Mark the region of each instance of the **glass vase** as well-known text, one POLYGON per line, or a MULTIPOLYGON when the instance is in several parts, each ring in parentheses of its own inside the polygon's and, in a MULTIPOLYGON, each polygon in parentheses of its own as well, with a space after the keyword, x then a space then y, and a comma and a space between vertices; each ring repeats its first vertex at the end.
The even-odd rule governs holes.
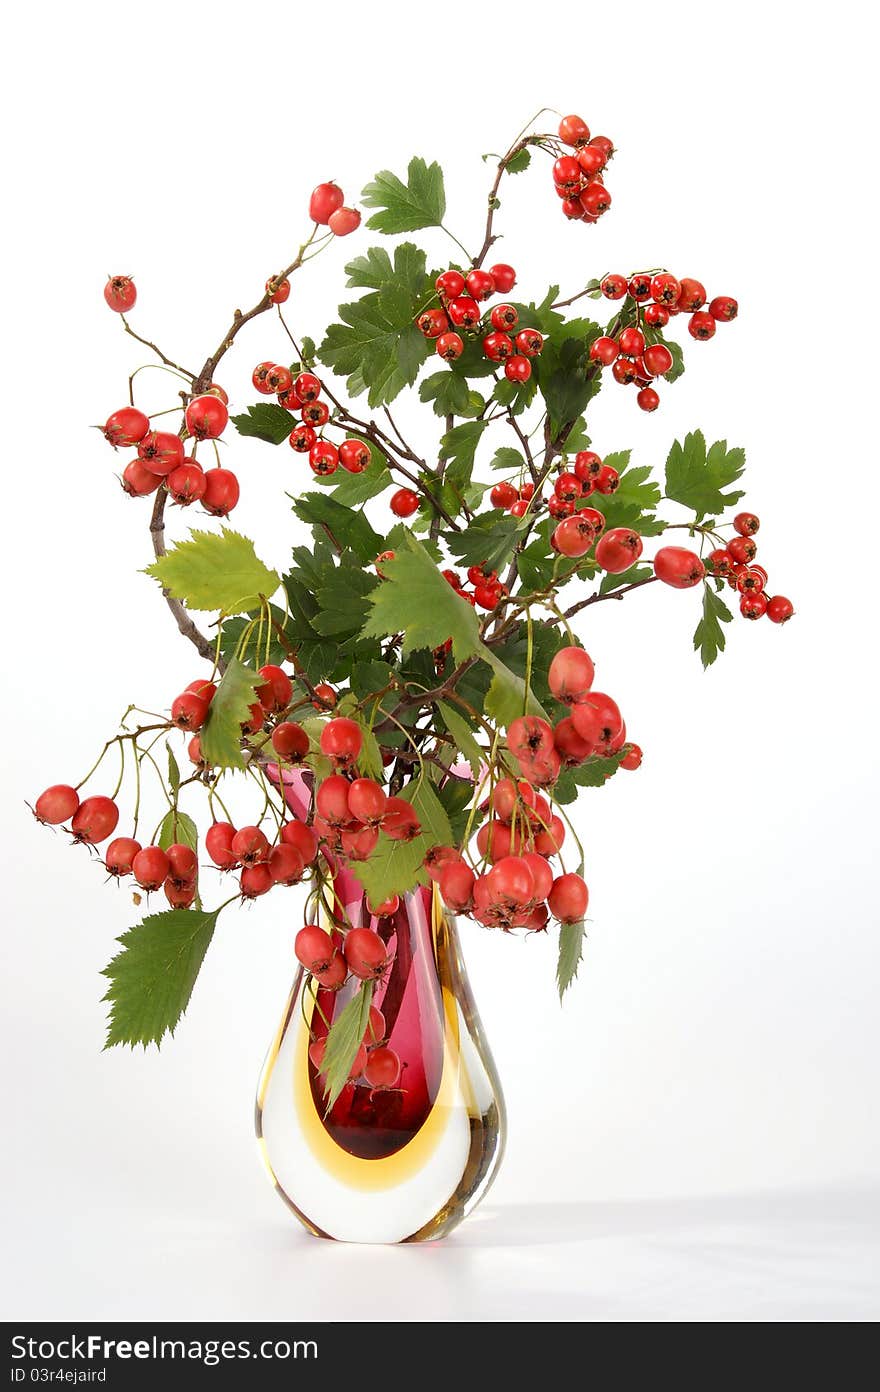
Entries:
MULTIPOLYGON (((424 1242, 447 1235, 478 1203, 496 1175, 504 1147, 505 1119, 502 1094, 469 987, 454 920, 445 911, 434 884, 405 895, 393 916, 378 919, 371 915, 361 884, 342 868, 335 875, 334 890, 352 927, 371 926, 385 942, 389 965, 374 989, 373 1001, 386 1018, 386 1041, 401 1059, 401 1075, 396 1088, 372 1089, 362 1078, 348 1082, 328 1113, 322 1078, 309 1057, 309 1042, 322 1036, 349 1001, 357 983, 348 982, 339 992, 315 988, 304 971, 298 971, 261 1074, 256 1103, 256 1130, 266 1168, 282 1200, 305 1227, 316 1236, 360 1243, 424 1242)), ((296 789, 287 788, 288 801, 297 809, 296 789)))

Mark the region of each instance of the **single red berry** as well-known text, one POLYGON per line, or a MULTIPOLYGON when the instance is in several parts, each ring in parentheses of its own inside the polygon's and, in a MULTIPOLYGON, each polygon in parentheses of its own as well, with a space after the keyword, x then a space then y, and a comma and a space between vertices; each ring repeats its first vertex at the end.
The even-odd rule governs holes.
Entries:
POLYGON ((496 291, 496 284, 494 278, 490 272, 475 268, 466 274, 465 281, 467 292, 477 301, 482 301, 491 297, 496 291))
POLYGON ((382 831, 393 840, 411 841, 421 832, 421 825, 412 805, 404 799, 396 796, 387 797, 385 810, 382 821, 382 831))
POLYGON ((646 386, 641 388, 637 394, 637 404, 644 412, 654 412, 659 406, 660 402, 660 398, 656 390, 649 386, 646 386))
POLYGON ((311 426, 303 424, 294 428, 289 437, 289 444, 297 453, 308 453, 317 440, 316 433, 311 426))
POLYGON ((229 822, 214 822, 207 832, 205 839, 205 847, 208 854, 215 865, 224 870, 230 869, 239 863, 232 849, 233 840, 236 834, 235 828, 229 822))
POLYGON ((329 418, 329 407, 325 401, 313 401, 301 405, 300 412, 303 421, 314 428, 319 428, 325 424, 329 418))
POLYGON ((475 587, 474 594, 475 605, 488 611, 492 610, 496 607, 503 593, 502 586, 479 584, 475 587))
POLYGON ((602 293, 607 299, 614 300, 620 300, 627 292, 627 281, 622 275, 616 274, 609 274, 602 281, 600 286, 602 293))
POLYGON ((680 283, 676 277, 666 272, 662 272, 653 277, 651 283, 651 295, 656 302, 669 306, 677 303, 681 288, 680 283))
POLYGON ((277 712, 286 708, 290 703, 292 695, 292 684, 288 675, 276 664, 267 664, 259 669, 259 675, 264 678, 264 683, 256 688, 256 696, 266 710, 272 712, 277 712))
MULTIPOLYGON (((583 220, 584 216, 584 211, 578 197, 571 198, 565 197, 560 205, 564 216, 570 220, 583 220)), ((557 192, 561 193, 564 191, 557 187, 557 192)))
POLYGON ((579 115, 569 115, 562 118, 558 128, 559 138, 566 144, 573 146, 578 146, 589 141, 590 137, 590 131, 585 121, 579 115))
MULTIPOLYGON (((376 1044, 385 1038, 387 1029, 385 1017, 382 1011, 371 1004, 369 1012, 368 1023, 363 1042, 369 1046, 376 1044)), ((397 896, 392 896, 396 902, 395 907, 388 913, 378 913, 379 909, 384 908, 384 904, 379 906, 374 912, 377 917, 389 916, 394 913, 399 905, 399 900, 397 896)))
POLYGON ((555 519, 563 519, 570 518, 575 510, 573 502, 561 498, 554 493, 550 498, 547 505, 548 511, 551 517, 555 519))
POLYGON ((490 319, 493 328, 502 332, 507 332, 516 326, 519 318, 517 310, 510 304, 502 304, 494 307, 491 312, 490 319))
POLYGON ((740 535, 744 537, 750 537, 757 533, 760 527, 760 520, 755 514, 744 512, 736 515, 733 520, 733 526, 735 531, 740 535))
POLYGON ((309 216, 315 222, 321 225, 327 225, 332 214, 344 205, 344 194, 340 187, 332 182, 319 184, 312 192, 309 204, 309 216))
POLYGON ((385 812, 387 798, 383 790, 374 780, 367 778, 358 778, 351 783, 348 790, 348 805, 351 816, 363 824, 369 826, 379 825, 385 812))
POLYGON ((312 703, 316 709, 320 710, 331 709, 337 704, 337 694, 333 687, 327 683, 318 683, 314 688, 313 694, 314 698, 312 703))
POLYGON ((728 552, 735 562, 742 565, 748 565, 754 560, 757 553, 757 544, 750 535, 737 535, 730 540, 727 547, 728 552))
POLYGON ((664 304, 653 302, 646 306, 644 313, 644 319, 645 323, 653 327, 662 327, 668 324, 670 315, 668 310, 664 304))
POLYGON ((286 278, 279 281, 275 278, 270 278, 266 283, 265 288, 266 292, 269 296, 271 302, 275 304, 281 304, 286 302, 290 294, 290 281, 286 278))
POLYGON ((169 867, 168 876, 176 886, 181 887, 193 884, 196 879, 198 871, 198 862, 196 852, 188 845, 178 842, 167 846, 166 853, 169 867))
POLYGON ((590 484, 594 483, 603 466, 603 462, 600 456, 591 450, 583 450, 576 453, 573 470, 576 477, 584 484, 590 484))
POLYGON ((534 895, 534 879, 528 863, 519 855, 510 855, 499 858, 488 873, 486 889, 490 900, 496 903, 520 906, 530 903, 534 895))
POLYGON ((754 568, 746 568, 743 574, 737 576, 737 589, 742 593, 760 593, 764 591, 767 583, 766 571, 759 567, 754 568))
POLYGON ((281 395, 285 395, 291 392, 293 380, 291 372, 285 365, 273 365, 266 376, 266 383, 272 392, 281 395))
POLYGON ((752 620, 760 619, 767 611, 770 604, 767 597, 763 592, 749 594, 743 594, 740 603, 740 611, 743 617, 752 620))
POLYGON ((586 913, 589 898, 588 887, 580 875, 570 873, 562 875, 555 879, 548 896, 548 904, 551 912, 561 923, 572 924, 582 921, 586 913))
POLYGON ((550 690, 556 700, 569 705, 579 700, 592 686, 594 675, 594 665, 589 655, 581 648, 572 645, 561 648, 553 657, 548 672, 548 682, 550 690))
POLYGON ((504 368, 506 378, 510 381, 517 383, 525 383, 531 377, 532 369, 529 359, 521 354, 515 354, 507 359, 504 368))
POLYGON ((170 868, 169 860, 165 851, 156 844, 143 849, 136 854, 132 862, 132 872, 139 885, 149 893, 161 887, 168 875, 170 868))
POLYGON ((643 302, 650 298, 651 288, 651 275, 644 273, 638 273, 630 277, 628 284, 628 291, 632 298, 639 302, 643 302))
POLYGON ((34 808, 34 814, 41 823, 49 825, 58 825, 72 818, 79 808, 80 802, 76 789, 68 785, 52 785, 37 798, 34 808))
POLYGON ((606 367, 611 365, 618 356, 620 350, 617 341, 611 337, 603 335, 593 341, 590 347, 589 354, 592 361, 597 362, 606 367))
POLYGON ((563 155, 553 165, 553 176, 554 182, 558 188, 562 189, 567 193, 575 193, 579 190, 581 182, 581 170, 576 157, 563 155))
POLYGON ((361 220, 361 214, 359 210, 343 206, 331 213, 328 220, 329 229, 336 236, 342 237, 349 235, 359 227, 361 220))
POLYGON ((356 474, 363 472, 369 465, 371 458, 370 450, 363 440, 348 438, 341 443, 338 449, 339 464, 348 472, 356 474))
POLYGON ((505 480, 492 487, 490 494, 490 500, 493 507, 507 509, 517 500, 517 492, 513 485, 505 480))
POLYGON ((643 547, 642 539, 637 532, 627 528, 613 528, 604 534, 597 543, 595 552, 596 560, 600 568, 611 574, 619 574, 630 568, 640 557, 643 547))
POLYGON ((729 322, 736 318, 738 313, 738 304, 735 299, 725 296, 713 298, 709 306, 709 314, 718 322, 729 322))
POLYGON ((265 361, 258 364, 254 369, 252 375, 252 383, 256 390, 263 394, 267 395, 272 394, 272 387, 268 384, 267 379, 270 372, 274 369, 276 365, 269 361, 265 361))
POLYGON ((363 1077, 372 1089, 390 1089, 395 1087, 400 1076, 401 1068, 400 1058, 394 1050, 385 1045, 371 1050, 363 1067, 363 1077))
POLYGON ((240 495, 240 490, 237 478, 232 471, 220 468, 212 468, 205 475, 205 490, 201 501, 205 511, 211 515, 225 517, 237 505, 240 495))
POLYGON ((624 752, 619 767, 628 771, 634 771, 640 767, 643 757, 643 752, 640 746, 631 742, 627 742, 623 747, 624 752))
POLYGON ((479 306, 474 298, 463 294, 451 300, 448 305, 448 315, 451 322, 458 328, 470 328, 479 322, 480 316, 479 306))
POLYGON ((544 341, 543 335, 538 330, 531 328, 523 328, 516 334, 516 344, 518 351, 528 357, 538 356, 543 351, 544 341))
POLYGON ((301 881, 305 867, 302 857, 295 847, 283 843, 273 847, 270 851, 267 864, 274 883, 289 886, 297 884, 301 881))
POLYGON ((182 440, 176 435, 169 432, 151 431, 138 443, 138 456, 148 469, 161 477, 166 476, 170 471, 184 460, 184 449, 182 440))
POLYGON ((795 613, 792 602, 784 596, 774 596, 767 601, 767 615, 772 622, 779 624, 787 622, 795 613))
POLYGON ((464 343, 460 335, 454 332, 450 332, 441 335, 436 341, 436 353, 446 361, 453 361, 459 358, 464 350, 464 343))
POLYGON ((345 935, 344 950, 346 963, 353 974, 364 980, 374 980, 383 976, 389 961, 385 944, 378 934, 367 928, 353 928, 345 935))
POLYGON ((299 374, 293 384, 294 393, 301 404, 311 403, 319 397, 321 389, 320 380, 312 373, 304 371, 299 374))
POLYGON ((276 754, 281 758, 296 764, 301 762, 309 750, 309 738, 302 726, 293 722, 282 722, 272 731, 271 744, 276 754))
POLYGON ((619 708, 612 698, 605 693, 590 690, 582 701, 572 706, 572 719, 578 732, 583 738, 592 740, 595 745, 603 745, 614 741, 624 729, 623 719, 619 708))
POLYGON ((469 908, 472 900, 475 877, 473 870, 462 860, 445 865, 440 871, 439 884, 440 892, 444 902, 453 912, 463 912, 469 908))
POLYGON ((162 481, 160 477, 146 468, 140 459, 135 458, 124 468, 121 478, 122 488, 129 496, 140 497, 147 496, 158 489, 162 481))
POLYGON ((583 492, 583 485, 580 479, 573 473, 563 472, 557 478, 554 485, 554 492, 556 496, 564 501, 572 502, 581 496, 583 492))
POLYGON ((206 490, 206 479, 203 471, 196 461, 190 459, 172 469, 164 482, 167 490, 174 503, 180 506, 188 506, 203 497, 206 490))
POLYGON ((313 829, 302 822, 294 820, 284 824, 281 829, 280 838, 282 843, 293 846, 297 850, 305 864, 312 864, 317 857, 318 851, 318 838, 313 829))
POLYGON ((348 976, 345 960, 341 953, 337 953, 326 969, 318 973, 315 973, 315 977, 322 989, 337 991, 344 983, 348 976))
POLYGON ((208 714, 209 702, 203 696, 191 691, 185 691, 174 699, 171 705, 171 722, 179 728, 184 730, 195 731, 201 729, 208 714))
POLYGON ((103 427, 104 438, 114 447, 137 445, 150 429, 149 418, 142 412, 133 407, 124 407, 109 416, 103 427))
POLYGON ((186 408, 185 415, 186 428, 190 435, 199 440, 212 439, 219 437, 226 427, 229 417, 228 407, 216 396, 209 392, 193 399, 186 408))
POLYGON ((315 474, 321 476, 328 476, 336 471, 339 461, 339 456, 337 447, 327 440, 317 440, 309 452, 309 466, 315 474))
POLYGON ((612 203, 611 195, 601 182, 595 179, 580 195, 580 201, 585 213, 592 217, 597 217, 605 213, 612 203))
POLYGON ((359 725, 354 721, 345 717, 335 717, 324 725, 320 738, 320 747, 323 754, 331 758, 338 764, 349 765, 354 763, 360 755, 363 743, 363 734, 359 725))
POLYGON ((435 287, 439 294, 447 299, 453 299, 462 295, 465 289, 465 278, 458 270, 450 269, 437 277, 435 281, 435 287))
POLYGON ((521 761, 525 759, 547 757, 554 749, 552 728, 544 718, 534 716, 523 716, 515 719, 510 725, 507 732, 507 745, 514 757, 521 761))
POLYGON ((171 879, 167 879, 164 883, 164 892, 169 905, 173 908, 188 908, 193 904, 196 894, 195 881, 184 885, 179 885, 171 879))
POLYGON ((682 278, 680 282, 680 290, 676 305, 680 311, 691 313, 701 308, 706 303, 706 292, 704 286, 697 280, 690 278, 682 278))
POLYGON ((629 357, 637 357, 645 351, 645 339, 643 333, 636 327, 627 327, 620 332, 618 343, 620 352, 629 357))
POLYGON ((600 149, 594 146, 587 145, 579 149, 576 156, 579 165, 587 179, 592 179, 600 173, 607 162, 606 157, 600 149))
POLYGON ((107 848, 105 855, 105 867, 110 875, 117 877, 122 877, 131 873, 134 859, 142 849, 140 843, 133 838, 121 837, 113 840, 107 848))
POLYGON ((419 495, 412 489, 404 487, 396 491, 392 496, 390 502, 390 507, 394 515, 402 519, 410 517, 419 509, 419 495))
POLYGON ((443 310, 433 306, 420 313, 416 320, 417 326, 422 334, 427 338, 434 339, 438 337, 449 329, 449 319, 443 310))
POLYGON ((265 834, 259 827, 251 825, 242 828, 234 834, 230 844, 230 848, 237 862, 244 865, 253 865, 263 862, 267 859, 269 851, 269 843, 265 834))
POLYGON ((721 577, 727 576, 730 572, 732 562, 732 558, 727 550, 723 548, 717 548, 711 552, 707 560, 707 569, 712 574, 721 577))
POLYGON ((493 331, 483 338, 482 342, 483 352, 488 360, 498 362, 503 361, 510 357, 513 350, 513 340, 504 332, 493 331))
POLYGON ((714 336, 716 329, 716 322, 712 315, 704 311, 698 311, 692 315, 688 323, 688 331, 693 338, 699 341, 705 341, 714 336))
POLYGON ((300 929, 296 936, 294 943, 295 956, 308 971, 316 973, 325 970, 334 958, 336 950, 330 935, 317 925, 309 924, 300 929))
POLYGON ((245 899, 253 899, 267 893, 273 886, 274 882, 268 864, 262 863, 245 865, 239 880, 241 897, 245 899))
POLYGON ((689 588, 699 583, 705 577, 705 566, 699 557, 693 552, 681 547, 668 546, 659 549, 654 558, 654 573, 656 577, 671 587, 682 589, 689 588))
POLYGON ((579 558, 586 554, 592 547, 595 537, 592 527, 583 521, 579 513, 563 517, 551 535, 551 545, 558 554, 571 558, 579 558))
POLYGON ((599 148, 609 158, 614 154, 614 143, 607 137, 602 135, 598 135, 591 138, 589 143, 594 147, 599 148))
POLYGON ((619 472, 610 465, 603 464, 594 481, 596 491, 606 496, 613 494, 619 486, 619 472))
POLYGON ((133 307, 136 301, 137 293, 133 280, 130 276, 118 275, 108 279, 103 291, 105 300, 109 307, 116 312, 123 313, 133 307))
POLYGON ((595 537, 598 537, 604 529, 606 521, 605 515, 598 510, 592 507, 585 507, 578 510, 577 517, 582 523, 591 527, 595 537))
POLYGON ((673 363, 673 355, 665 344, 652 344, 646 348, 643 356, 645 365, 652 376, 660 376, 669 371, 673 363))
POLYGON ((612 374, 616 382, 622 385, 628 385, 636 380, 638 373, 637 367, 634 361, 628 358, 618 357, 614 362, 612 366, 612 374))
POLYGON ((489 268, 489 272, 494 282, 495 291, 500 294, 509 294, 513 289, 516 283, 516 273, 513 267, 506 263, 497 263, 489 268))

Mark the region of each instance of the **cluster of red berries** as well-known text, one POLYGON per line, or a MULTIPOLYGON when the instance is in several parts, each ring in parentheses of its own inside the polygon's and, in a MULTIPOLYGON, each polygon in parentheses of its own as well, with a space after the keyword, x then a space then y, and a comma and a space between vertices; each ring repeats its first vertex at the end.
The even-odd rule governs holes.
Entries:
POLYGON ((517 281, 514 267, 499 262, 487 270, 475 267, 465 274, 453 268, 436 277, 435 286, 441 305, 427 308, 416 317, 417 326, 425 337, 435 341, 436 353, 446 361, 458 360, 464 351, 465 343, 462 333, 482 337, 482 352, 488 361, 504 365, 505 377, 516 384, 529 381, 532 372, 530 360, 542 353, 544 338, 537 329, 526 327, 518 328, 519 314, 513 305, 505 303, 494 306, 486 319, 479 305, 497 293, 509 294, 517 281))
MULTIPOLYGON (((332 935, 316 924, 306 924, 295 938, 295 950, 298 960, 323 989, 338 990, 350 974, 364 981, 374 981, 382 978, 391 962, 384 941, 370 928, 360 926, 334 930, 332 935)), ((368 1024, 349 1071, 349 1079, 356 1083, 360 1081, 374 1089, 389 1089, 397 1085, 402 1069, 400 1057, 386 1042, 386 1021, 383 1013, 377 1006, 370 1006, 368 1024)), ((316 1071, 321 1072, 326 1046, 326 1034, 313 1036, 309 1049, 309 1057, 316 1071)))
POLYGON ((288 367, 267 361, 258 364, 252 374, 253 385, 262 395, 276 394, 279 403, 288 410, 299 414, 302 422, 291 431, 289 443, 294 452, 307 454, 312 471, 319 476, 330 476, 340 466, 352 473, 361 473, 368 467, 371 456, 365 441, 348 437, 338 446, 318 434, 330 420, 330 406, 321 398, 322 384, 316 374, 302 370, 295 378, 288 367))
POLYGON ((361 221, 361 215, 359 211, 345 205, 343 190, 333 181, 317 185, 311 195, 309 205, 309 216, 318 225, 327 226, 330 232, 337 236, 345 236, 356 230, 361 221))
POLYGON ((655 273, 638 273, 628 277, 617 274, 606 275, 600 283, 601 292, 607 299, 617 301, 629 296, 635 304, 637 322, 622 329, 616 337, 604 335, 593 341, 590 350, 590 358, 602 367, 611 367, 614 380, 623 385, 635 385, 638 389, 637 401, 642 410, 652 412, 659 406, 659 396, 652 384, 655 379, 668 373, 673 364, 673 355, 665 343, 649 343, 645 331, 665 328, 671 317, 683 313, 689 314, 688 329, 693 338, 703 341, 713 337, 718 322, 729 322, 737 317, 738 302, 727 295, 714 298, 706 309, 707 292, 700 282, 691 278, 678 279, 666 271, 655 273))
POLYGON ((613 141, 604 136, 592 137, 588 126, 579 115, 567 115, 559 123, 558 134, 563 144, 573 148, 576 153, 559 155, 553 166, 553 179, 555 191, 562 202, 562 212, 568 219, 594 223, 611 205, 611 197, 601 176, 614 151, 613 141))
MULTIPOLYGON (((151 430, 149 418, 134 406, 126 406, 112 413, 103 427, 103 435, 113 447, 137 446, 137 454, 124 468, 121 479, 124 491, 134 497, 148 496, 163 486, 174 503, 184 507, 198 501, 209 515, 224 517, 236 506, 240 495, 238 480, 232 471, 219 467, 204 470, 193 455, 186 456, 183 436, 166 431, 151 430)), ((199 442, 219 438, 228 423, 228 398, 222 388, 212 385, 207 393, 193 398, 187 406, 184 415, 186 438, 199 442)))
POLYGON ((743 512, 734 517, 733 526, 736 534, 725 547, 713 550, 708 557, 708 568, 713 575, 726 579, 730 588, 736 590, 740 596, 740 613, 747 619, 756 620, 766 615, 773 623, 781 624, 789 620, 795 612, 792 602, 786 597, 779 595, 771 597, 766 592, 768 577, 766 570, 755 562, 758 548, 754 538, 760 526, 759 518, 755 514, 743 512))
MULTIPOLYGON (((547 501, 548 512, 554 519, 565 519, 573 516, 580 501, 595 492, 607 496, 613 494, 619 485, 619 472, 607 464, 594 451, 584 450, 577 453, 571 468, 563 467, 555 479, 552 493, 547 501)), ((490 495, 491 505, 521 518, 526 512, 534 513, 543 507, 544 500, 532 483, 515 484, 509 480, 503 480, 491 488, 490 495)), ((604 526, 604 516, 593 509, 587 511, 585 518, 600 532, 604 526)), ((572 551, 565 554, 585 554, 572 551)))

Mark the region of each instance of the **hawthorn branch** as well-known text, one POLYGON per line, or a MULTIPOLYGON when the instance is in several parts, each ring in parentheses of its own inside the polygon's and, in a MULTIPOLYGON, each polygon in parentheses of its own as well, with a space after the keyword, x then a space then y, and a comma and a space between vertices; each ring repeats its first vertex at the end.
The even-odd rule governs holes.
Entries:
POLYGON ((168 357, 156 344, 137 333, 130 325, 125 315, 121 314, 120 316, 125 332, 154 353, 164 365, 180 373, 192 383, 195 379, 195 374, 168 357))
POLYGON ((493 230, 494 216, 498 206, 497 194, 503 176, 510 162, 518 153, 532 144, 539 143, 544 137, 532 135, 519 139, 499 161, 494 180, 489 193, 484 240, 480 250, 472 263, 475 268, 480 268, 497 237, 493 230))
POLYGON ((617 590, 601 593, 597 592, 582 600, 572 606, 564 612, 564 616, 567 620, 590 605, 607 600, 620 600, 629 592, 655 582, 659 577, 652 575, 621 587, 617 590))
MULTIPOLYGON (((217 656, 214 643, 198 628, 184 605, 163 587, 162 593, 179 629, 180 633, 192 643, 203 658, 212 662, 217 658, 217 669, 222 672, 226 669, 223 659, 217 656)), ((150 533, 154 555, 159 560, 166 555, 164 513, 167 492, 162 484, 157 492, 150 521, 150 533)))

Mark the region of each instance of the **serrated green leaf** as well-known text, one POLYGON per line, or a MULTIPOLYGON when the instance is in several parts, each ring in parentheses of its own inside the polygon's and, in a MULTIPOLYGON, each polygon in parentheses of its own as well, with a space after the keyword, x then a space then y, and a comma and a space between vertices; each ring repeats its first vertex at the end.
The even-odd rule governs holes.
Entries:
POLYGON ((321 1068, 328 1112, 336 1101, 346 1084, 354 1059, 366 1033, 374 983, 365 981, 333 1022, 328 1032, 321 1068))
POLYGON ((180 785, 180 772, 177 760, 169 743, 166 741, 166 746, 168 762, 169 785, 175 793, 180 785))
POLYGON ((425 548, 411 533, 405 530, 394 559, 383 563, 384 579, 368 597, 372 608, 362 632, 364 637, 384 637, 404 633, 404 655, 420 648, 436 648, 452 637, 454 654, 458 662, 481 653, 479 623, 473 607, 457 596, 445 580, 425 548))
POLYGON ((666 494, 668 498, 694 510, 698 522, 705 516, 719 514, 744 496, 743 490, 731 490, 729 486, 741 477, 745 466, 745 454, 741 448, 728 449, 726 441, 717 441, 707 451, 705 438, 700 430, 687 434, 683 443, 676 441, 670 450, 666 464, 666 494))
POLYGON ((475 453, 487 425, 486 420, 470 420, 456 426, 442 437, 439 451, 440 459, 448 462, 445 477, 447 482, 453 481, 459 490, 463 490, 470 481, 475 459, 475 453))
POLYGON ((589 320, 574 320, 564 324, 546 342, 540 358, 535 359, 534 370, 539 389, 547 405, 552 433, 555 437, 562 426, 580 417, 591 399, 597 394, 601 385, 601 374, 597 372, 589 357, 589 347, 601 332, 600 326, 589 320))
POLYGON ((599 593, 604 594, 610 593, 626 585, 649 579, 653 574, 653 568, 649 565, 634 565, 624 572, 617 574, 608 573, 604 575, 599 587, 599 593))
POLYGON ((162 849, 166 849, 173 844, 183 844, 188 846, 194 851, 198 852, 198 830, 195 822, 189 815, 177 809, 171 808, 163 819, 158 836, 158 843, 162 849))
POLYGON ((664 526, 656 520, 655 511, 661 497, 660 487, 652 477, 650 466, 630 467, 631 450, 625 450, 604 456, 604 464, 616 469, 620 476, 618 489, 612 494, 605 496, 594 493, 577 505, 596 507, 606 519, 606 530, 621 527, 633 528, 645 536, 657 534, 664 526))
POLYGON ((526 461, 521 451, 515 448, 505 446, 497 449, 490 464, 490 468, 495 471, 513 472, 520 473, 526 468, 526 461))
POLYGON ((524 147, 515 154, 506 164, 505 169, 508 174, 516 174, 525 171, 529 166, 531 162, 531 156, 529 150, 524 147))
POLYGON ((583 956, 583 944, 585 936, 585 926, 583 920, 573 924, 561 924, 560 929, 556 978, 560 1001, 575 979, 583 956))
POLYGON ((298 421, 286 408, 277 403, 263 402, 248 406, 245 414, 234 415, 230 419, 240 435, 259 439, 277 445, 287 440, 298 421))
POLYGON ((484 565, 497 571, 512 557, 519 533, 529 524, 526 520, 492 510, 473 519, 467 527, 458 532, 444 533, 444 538, 452 554, 465 566, 484 565))
POLYGON ((467 381, 464 377, 449 369, 445 368, 423 379, 418 394, 422 402, 433 402, 433 411, 439 416, 444 417, 448 415, 465 415, 468 411, 470 393, 467 381))
POLYGON ((218 911, 208 913, 191 909, 174 909, 148 916, 117 939, 123 948, 102 972, 111 983, 103 999, 110 1002, 110 1014, 105 1049, 122 1042, 129 1045, 159 1043, 166 1033, 173 1033, 190 1000, 195 981, 214 932, 218 911))
POLYGON ((377 575, 349 564, 342 564, 325 570, 323 579, 315 594, 319 609, 311 620, 313 629, 323 637, 343 637, 359 633, 369 612, 368 596, 380 582, 377 575))
POLYGON ((200 733, 201 751, 206 762, 216 768, 245 768, 241 750, 242 725, 248 718, 250 707, 257 702, 256 688, 262 684, 262 679, 257 672, 247 668, 234 657, 227 667, 209 708, 208 715, 200 733))
POLYGON ((518 717, 526 713, 546 717, 546 712, 531 690, 526 701, 525 680, 512 671, 494 654, 485 649, 483 659, 492 668, 493 676, 484 704, 485 713, 499 725, 506 726, 518 717))
POLYGON ((255 554, 254 544, 250 539, 224 527, 219 534, 205 531, 191 531, 189 540, 178 542, 145 569, 167 592, 196 610, 235 614, 259 607, 260 595, 270 599, 281 583, 278 574, 264 565, 255 554))
POLYGON ((442 225, 446 204, 442 169, 436 162, 429 165, 420 157, 416 156, 409 162, 406 184, 389 170, 380 171, 372 182, 365 187, 362 193, 362 202, 366 207, 379 209, 368 219, 367 227, 391 235, 418 230, 422 228, 442 225))
POLYGON ((308 492, 295 499, 293 509, 297 516, 311 526, 324 528, 333 545, 338 545, 341 549, 350 548, 363 563, 372 562, 382 549, 382 538, 376 533, 363 513, 344 504, 334 497, 316 492, 308 492))
POLYGON ((726 645, 726 639, 721 624, 730 622, 733 616, 718 594, 713 589, 707 581, 704 586, 702 617, 694 633, 694 649, 699 651, 704 669, 713 663, 726 645))
POLYGON ((436 704, 449 733, 455 741, 459 751, 469 764, 475 781, 478 777, 484 760, 484 753, 477 742, 471 729, 464 717, 448 703, 438 701, 436 704))

